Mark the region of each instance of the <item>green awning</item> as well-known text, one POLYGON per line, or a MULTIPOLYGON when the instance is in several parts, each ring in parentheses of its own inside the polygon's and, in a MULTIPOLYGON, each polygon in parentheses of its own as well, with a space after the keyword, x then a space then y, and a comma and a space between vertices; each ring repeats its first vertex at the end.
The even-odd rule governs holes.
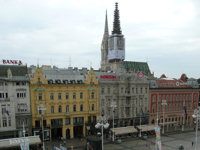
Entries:
POLYGON ((40 88, 36 89, 35 88, 35 92, 42 91, 46 91, 43 89, 38 89, 40 88))
POLYGON ((88 91, 95 91, 97 89, 93 88, 89 88, 88 91))

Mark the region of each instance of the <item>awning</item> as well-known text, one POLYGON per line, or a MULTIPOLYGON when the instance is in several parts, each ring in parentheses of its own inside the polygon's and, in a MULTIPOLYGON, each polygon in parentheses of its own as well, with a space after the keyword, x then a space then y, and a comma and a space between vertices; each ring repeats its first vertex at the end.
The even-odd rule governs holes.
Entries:
POLYGON ((142 126, 138 126, 136 127, 142 131, 142 132, 155 130, 155 127, 157 126, 153 125, 140 125, 142 126))
MULTIPOLYGON (((164 122, 164 125, 175 124, 177 124, 177 122, 175 121, 171 122, 164 122)), ((158 124, 162 126, 163 126, 163 122, 161 123, 158 124)))
POLYGON ((114 132, 115 135, 120 135, 132 133, 136 133, 138 131, 133 127, 135 126, 130 126, 126 127, 123 127, 111 129, 111 132, 114 132))
POLYGON ((0 140, 0 148, 6 148, 15 147, 19 147, 20 145, 20 143, 27 142, 29 142, 29 145, 40 144, 41 142, 41 141, 39 137, 40 136, 29 136, 29 137, 13 138, 0 140))

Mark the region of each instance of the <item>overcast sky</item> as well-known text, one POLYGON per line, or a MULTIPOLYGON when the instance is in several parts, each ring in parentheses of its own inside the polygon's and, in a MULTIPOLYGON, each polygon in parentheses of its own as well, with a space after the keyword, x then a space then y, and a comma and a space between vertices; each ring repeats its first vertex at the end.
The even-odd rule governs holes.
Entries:
MULTIPOLYGON (((113 17, 116 1, 112 0, 0 0, 0 45, 1 59, 13 59, 22 60, 23 64, 34 65, 54 65, 67 68, 69 66, 81 68, 91 66, 97 70, 100 66, 101 53, 100 48, 103 35, 105 20, 105 13, 107 8, 108 16, 109 31, 111 34, 113 23, 113 17)), ((126 60, 131 61, 137 61, 148 62, 151 71, 158 77, 164 73, 168 77, 172 77, 179 78, 182 73, 186 73, 188 77, 200 78, 200 1, 198 0, 118 0, 119 4, 120 18, 122 32, 126 39, 126 60)))

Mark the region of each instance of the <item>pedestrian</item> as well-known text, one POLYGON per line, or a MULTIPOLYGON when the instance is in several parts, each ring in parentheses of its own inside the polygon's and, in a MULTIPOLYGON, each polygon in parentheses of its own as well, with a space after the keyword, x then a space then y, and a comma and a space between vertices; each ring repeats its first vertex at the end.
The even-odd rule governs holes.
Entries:
POLYGON ((192 140, 192 148, 194 143, 192 140))

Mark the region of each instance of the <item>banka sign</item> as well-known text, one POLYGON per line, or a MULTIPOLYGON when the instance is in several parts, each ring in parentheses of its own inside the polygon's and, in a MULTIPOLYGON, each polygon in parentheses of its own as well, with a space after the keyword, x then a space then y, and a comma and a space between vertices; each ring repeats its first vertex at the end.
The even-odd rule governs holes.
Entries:
POLYGON ((3 59, 2 62, 3 64, 10 65, 22 65, 22 61, 20 60, 9 60, 3 59))

